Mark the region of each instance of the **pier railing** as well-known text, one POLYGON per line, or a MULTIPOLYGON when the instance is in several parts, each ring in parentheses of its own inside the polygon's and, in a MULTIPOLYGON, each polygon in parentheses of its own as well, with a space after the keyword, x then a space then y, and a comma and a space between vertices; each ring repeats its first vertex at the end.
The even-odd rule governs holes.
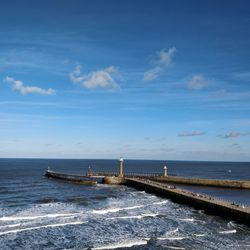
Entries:
MULTIPOLYGON (((146 178, 151 177, 157 177, 162 176, 162 173, 151 173, 135 172, 124 172, 124 177, 148 177, 146 178)), ((101 176, 99 177, 106 176, 117 176, 120 174, 117 172, 111 172, 103 171, 99 171, 97 172, 93 172, 89 175, 92 176, 101 176)))

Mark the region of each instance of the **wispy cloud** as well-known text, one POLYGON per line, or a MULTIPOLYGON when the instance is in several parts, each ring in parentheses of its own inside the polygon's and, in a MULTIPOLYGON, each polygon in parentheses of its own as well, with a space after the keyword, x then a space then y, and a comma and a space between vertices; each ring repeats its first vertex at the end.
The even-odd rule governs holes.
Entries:
POLYGON ((250 78, 250 71, 248 71, 246 72, 235 73, 233 76, 235 76, 233 77, 241 80, 249 80, 250 78))
POLYGON ((157 52, 152 61, 153 67, 145 72, 144 73, 144 81, 150 81, 154 80, 158 78, 161 72, 165 70, 167 66, 168 66, 172 63, 173 59, 174 56, 176 52, 176 48, 174 47, 170 47, 172 48, 162 50, 157 52))
POLYGON ((144 80, 147 81, 151 81, 156 79, 159 75, 162 70, 162 68, 158 66, 155 67, 149 70, 144 73, 144 80))
POLYGON ((226 90, 224 89, 219 89, 221 90, 217 90, 214 94, 215 97, 220 98, 224 97, 226 94, 226 90))
POLYGON ((156 58, 156 63, 161 65, 165 65, 167 66, 171 64, 172 62, 173 57, 176 52, 176 48, 174 47, 170 48, 168 50, 164 49, 156 53, 157 57, 156 58))
POLYGON ((208 85, 208 82, 206 78, 201 74, 197 74, 193 76, 188 82, 188 87, 189 89, 198 90, 202 89, 208 85))
POLYGON ((226 139, 230 138, 234 138, 243 136, 247 136, 250 135, 250 133, 244 132, 246 133, 240 132, 230 132, 223 134, 219 134, 218 137, 226 139))
POLYGON ((205 134, 205 132, 199 131, 194 131, 190 132, 182 132, 178 134, 179 137, 183 137, 194 136, 200 136, 205 134))
POLYGON ((91 72, 87 74, 83 74, 80 65, 77 65, 73 71, 69 73, 70 80, 74 83, 81 85, 81 86, 89 89, 100 88, 117 88, 118 86, 117 81, 116 83, 115 77, 119 72, 118 68, 114 66, 111 66, 101 70, 91 72))
POLYGON ((22 81, 18 80, 16 80, 13 78, 8 76, 4 78, 4 80, 5 82, 10 84, 13 90, 20 92, 23 95, 30 94, 34 93, 44 95, 53 95, 55 94, 55 90, 51 88, 47 89, 45 89, 35 86, 25 86, 22 81))

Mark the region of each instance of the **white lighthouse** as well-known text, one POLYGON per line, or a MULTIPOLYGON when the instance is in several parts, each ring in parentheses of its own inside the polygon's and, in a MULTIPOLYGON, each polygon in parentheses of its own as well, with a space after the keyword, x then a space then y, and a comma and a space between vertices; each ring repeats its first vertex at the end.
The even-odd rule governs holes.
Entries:
POLYGON ((123 159, 124 158, 120 157, 120 166, 119 173, 119 177, 123 177, 123 159))
POLYGON ((167 177, 168 176, 167 171, 167 166, 165 165, 163 169, 164 169, 163 174, 164 177, 167 177))

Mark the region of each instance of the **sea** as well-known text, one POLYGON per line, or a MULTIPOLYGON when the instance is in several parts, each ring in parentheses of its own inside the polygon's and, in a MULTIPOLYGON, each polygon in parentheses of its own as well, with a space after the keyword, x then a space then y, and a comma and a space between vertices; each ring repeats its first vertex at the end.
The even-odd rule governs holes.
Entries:
MULTIPOLYGON (((179 204, 165 198, 124 186, 114 186, 104 185, 100 183, 96 186, 84 186, 46 178, 44 174, 48 166, 55 171, 81 174, 85 174, 89 166, 95 171, 118 171, 119 165, 119 160, 71 159, 0 159, 0 250, 19 249, 128 249, 240 249, 250 249, 250 228, 246 226, 221 217, 207 214, 202 210, 197 210, 188 206, 179 204)), ((217 179, 229 179, 250 180, 250 163, 238 162, 202 162, 180 161, 130 160, 124 159, 124 172, 157 173, 163 173, 163 165, 167 165, 169 175, 217 179)), ((181 186, 194 191, 203 193, 250 206, 250 190, 245 190, 181 186)))

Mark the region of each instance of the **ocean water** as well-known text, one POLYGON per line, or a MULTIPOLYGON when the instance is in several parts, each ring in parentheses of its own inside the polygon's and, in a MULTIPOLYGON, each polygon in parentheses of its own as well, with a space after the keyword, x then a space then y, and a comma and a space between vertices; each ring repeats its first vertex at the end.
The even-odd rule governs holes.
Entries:
MULTIPOLYGON (((119 162, 115 160, 78 160, 0 159, 0 249, 136 249, 250 249, 250 229, 246 226, 219 217, 206 214, 202 211, 191 208, 154 195, 123 186, 111 186, 99 184, 93 187, 72 184, 45 178, 44 173, 48 165, 54 170, 75 173, 85 173, 90 163, 94 170, 116 171, 118 167, 119 162)), ((180 162, 168 161, 168 165, 170 174, 193 177, 239 179, 250 179, 250 163, 194 162, 180 162)), ((141 161, 125 160, 124 165, 125 171, 132 172, 161 172, 166 161, 141 161)), ((230 199, 230 190, 216 189, 212 190, 199 190, 203 192, 212 192, 223 197, 227 195, 230 199)), ((242 204, 248 201, 249 190, 245 193, 239 190, 236 197, 240 196, 242 204)))

